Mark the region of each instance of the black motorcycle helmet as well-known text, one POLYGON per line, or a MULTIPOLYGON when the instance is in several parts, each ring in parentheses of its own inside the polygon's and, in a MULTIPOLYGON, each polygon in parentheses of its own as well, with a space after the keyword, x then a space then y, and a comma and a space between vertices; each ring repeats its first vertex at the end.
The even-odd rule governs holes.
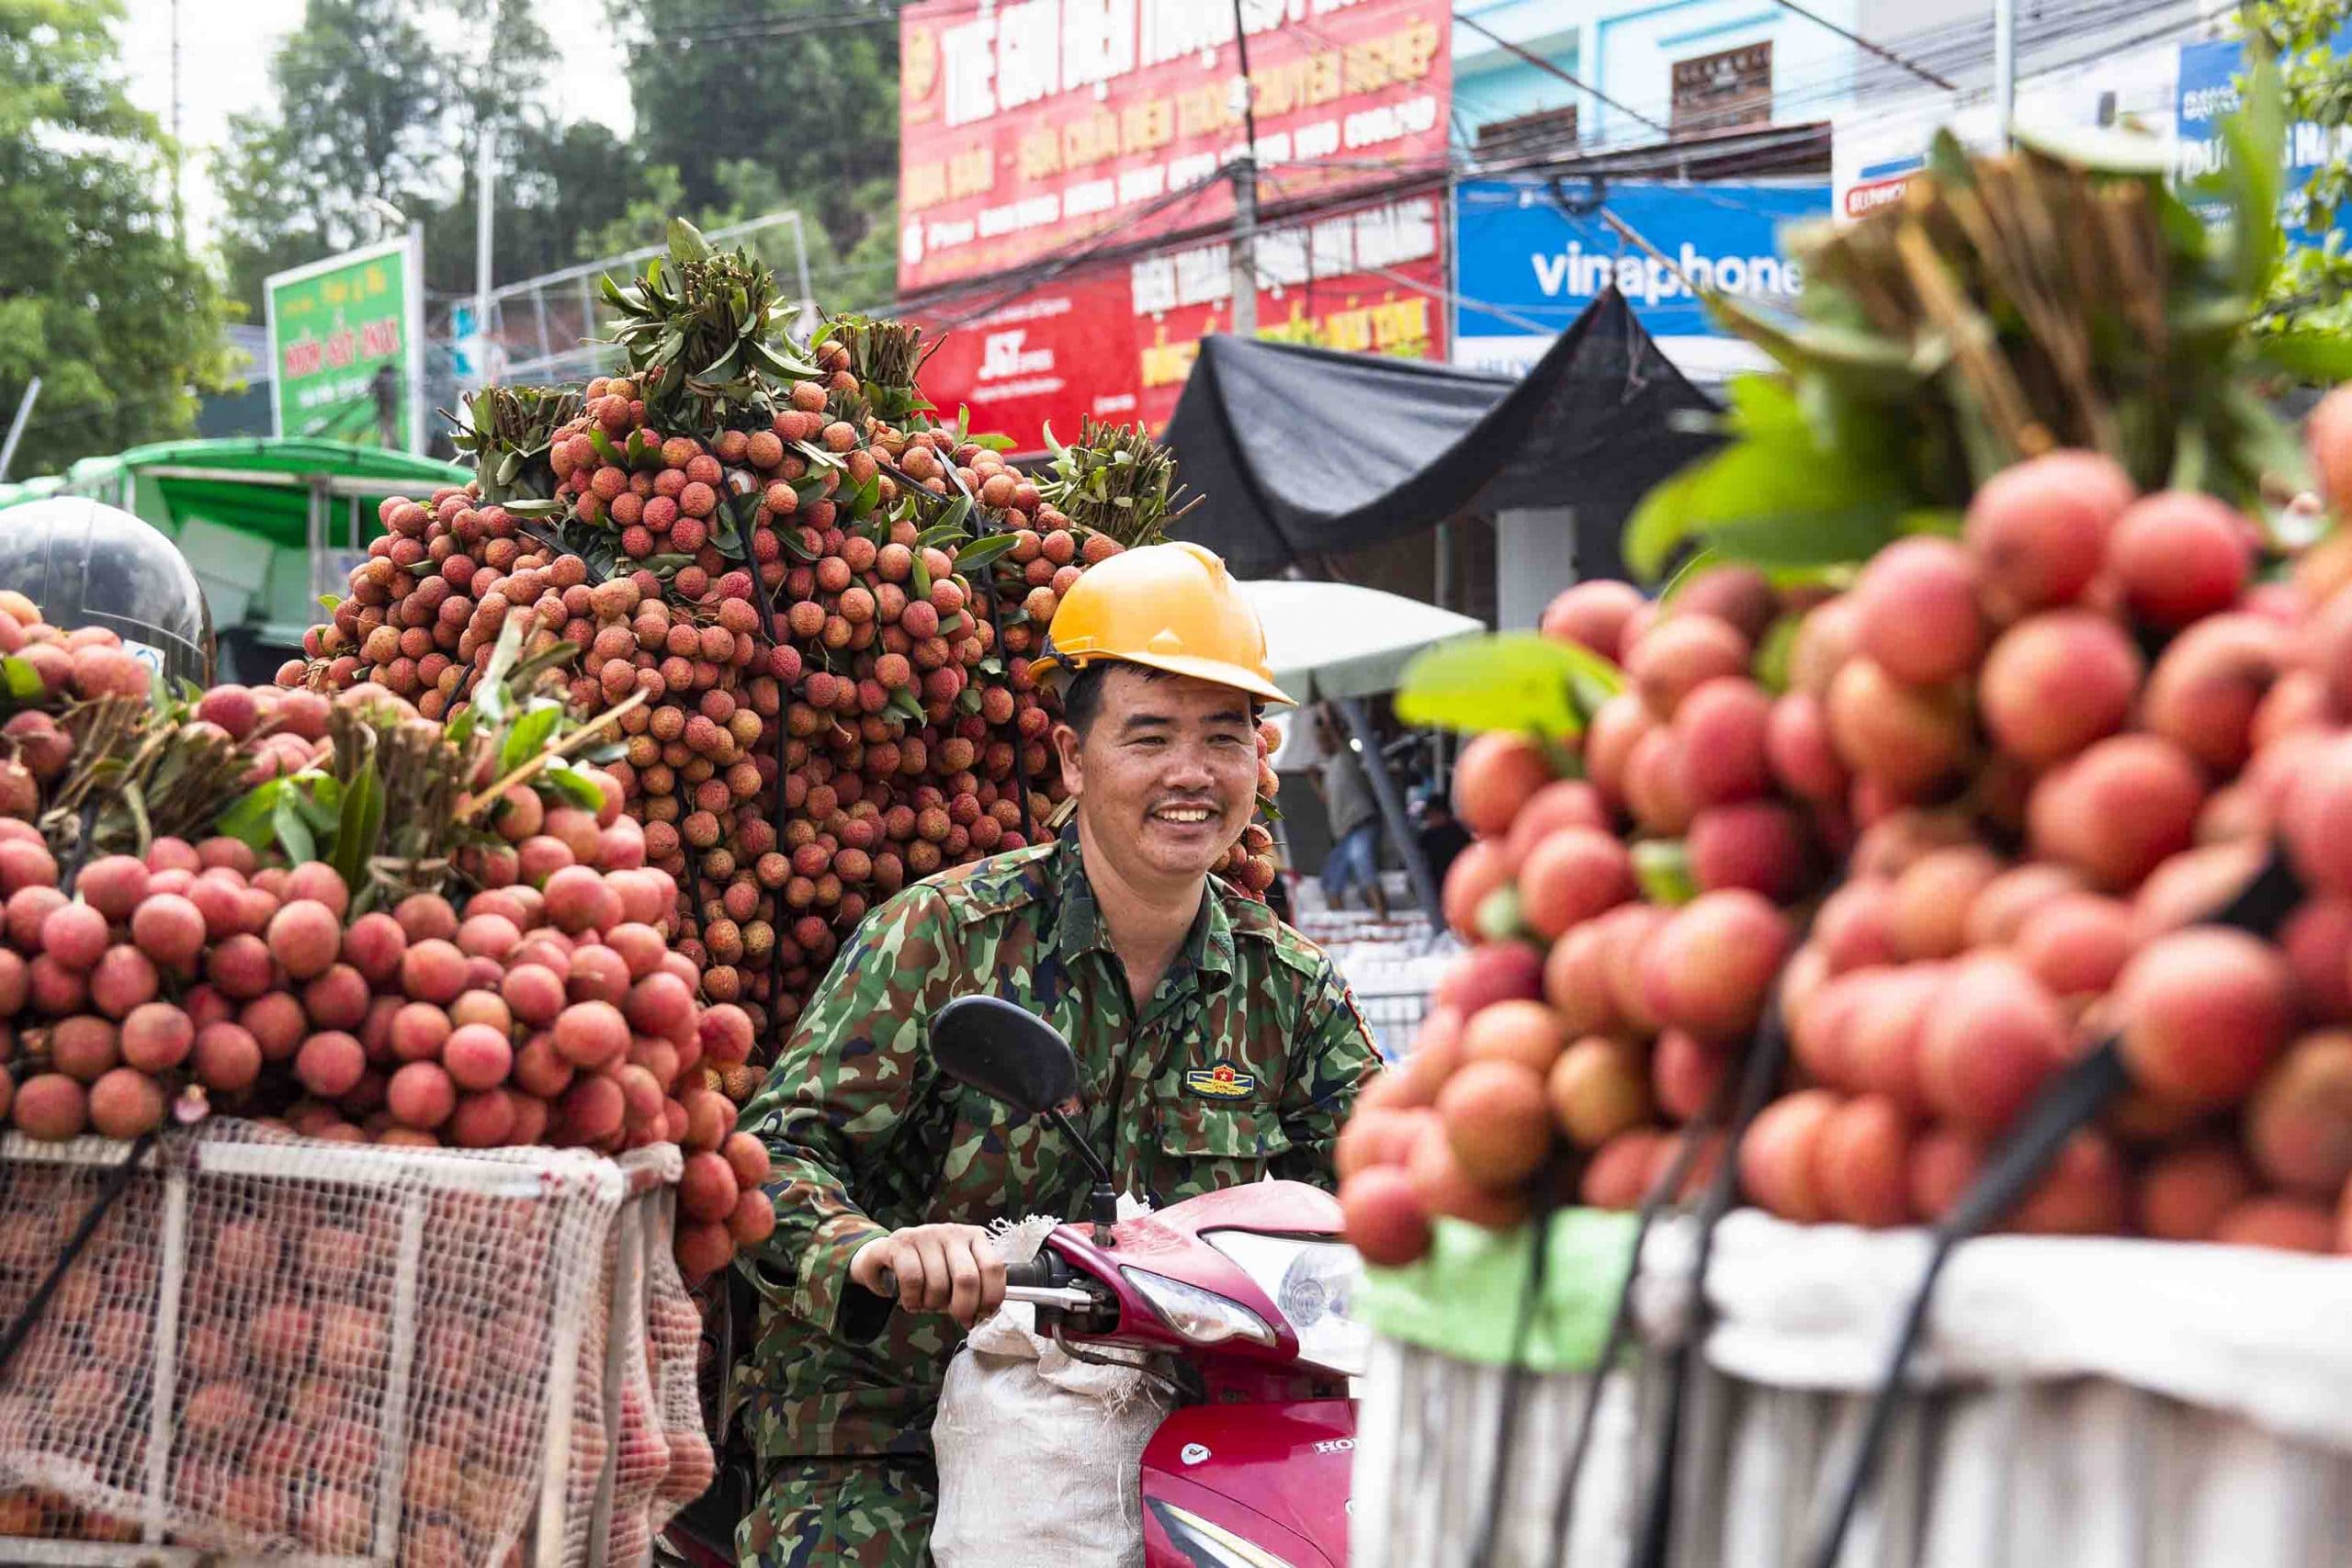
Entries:
POLYGON ((214 674, 214 638, 206 600, 193 570, 169 537, 130 513, 82 496, 60 495, 0 510, 0 586, 23 593, 40 606, 46 623, 68 630, 95 626, 113 629, 135 654, 158 660, 166 680, 187 679, 209 688, 214 674))

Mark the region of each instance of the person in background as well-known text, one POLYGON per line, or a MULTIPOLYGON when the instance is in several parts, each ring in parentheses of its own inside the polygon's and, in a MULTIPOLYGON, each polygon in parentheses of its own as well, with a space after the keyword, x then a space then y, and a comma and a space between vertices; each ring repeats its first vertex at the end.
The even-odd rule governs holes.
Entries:
POLYGON ((1417 839, 1433 880, 1442 887, 1453 860, 1471 843, 1471 834, 1452 814, 1447 797, 1442 790, 1429 788, 1415 791, 1412 806, 1417 839))
POLYGON ((1333 847, 1320 874, 1324 891, 1334 908, 1345 908, 1350 892, 1361 886, 1370 909, 1383 919, 1389 914, 1379 874, 1381 817, 1373 788, 1339 715, 1329 703, 1317 709, 1318 737, 1323 756, 1317 776, 1333 836, 1333 847))

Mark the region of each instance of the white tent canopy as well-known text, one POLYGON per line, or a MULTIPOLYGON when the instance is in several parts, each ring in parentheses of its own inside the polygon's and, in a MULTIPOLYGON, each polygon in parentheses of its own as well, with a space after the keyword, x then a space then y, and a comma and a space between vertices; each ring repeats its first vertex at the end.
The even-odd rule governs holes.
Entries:
POLYGON ((1298 702, 1368 696, 1394 690, 1410 659, 1428 647, 1484 632, 1487 628, 1475 618, 1389 592, 1349 584, 1299 580, 1261 580, 1239 583, 1264 625, 1274 682, 1298 702))

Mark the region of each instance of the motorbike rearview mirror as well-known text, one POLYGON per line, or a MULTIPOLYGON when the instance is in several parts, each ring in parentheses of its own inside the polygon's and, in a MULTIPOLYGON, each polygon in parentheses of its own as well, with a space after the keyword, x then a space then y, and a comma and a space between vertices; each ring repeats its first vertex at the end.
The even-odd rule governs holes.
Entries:
POLYGON ((1112 1246, 1110 1226, 1116 1222, 1116 1198, 1109 1169, 1063 1108, 1080 1095, 1080 1070, 1071 1046, 1053 1026, 1019 1007, 993 996, 968 996, 951 1000, 932 1017, 931 1047, 934 1061, 949 1077, 1029 1116, 1046 1116, 1071 1140, 1094 1179, 1088 1201, 1097 1246, 1112 1246))
POLYGON ((992 996, 957 998, 939 1010, 932 1021, 931 1043, 933 1058, 947 1076, 996 1100, 1033 1116, 1045 1114, 1079 1093, 1079 1071, 1072 1049, 1054 1027, 1019 1007, 992 996))

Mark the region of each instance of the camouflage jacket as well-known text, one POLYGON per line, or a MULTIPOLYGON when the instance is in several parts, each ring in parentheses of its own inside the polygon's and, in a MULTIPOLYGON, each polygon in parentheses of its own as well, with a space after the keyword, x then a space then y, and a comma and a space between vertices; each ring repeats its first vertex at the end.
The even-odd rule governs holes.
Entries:
POLYGON ((1351 996, 1323 953, 1258 904, 1213 880, 1201 916, 1154 996, 1136 1008, 1087 880, 1073 828, 1057 841, 1008 852, 912 886, 873 912, 844 948, 741 1122, 768 1146, 777 1227, 744 1261, 763 1298, 755 1349, 738 1368, 734 1396, 740 1421, 762 1456, 929 1450, 929 1428, 947 1360, 962 1332, 946 1315, 898 1314, 849 1281, 848 1262, 857 1247, 898 1226, 1082 1213, 1088 1174, 1063 1134, 1042 1121, 1029 1122, 936 1072, 927 1045, 928 1015, 961 994, 997 994, 1052 1022, 1070 1042, 1080 1062, 1084 1108, 1078 1121, 1123 1188, 1160 1205, 1269 1175, 1330 1185, 1334 1136, 1376 1056, 1351 996))

